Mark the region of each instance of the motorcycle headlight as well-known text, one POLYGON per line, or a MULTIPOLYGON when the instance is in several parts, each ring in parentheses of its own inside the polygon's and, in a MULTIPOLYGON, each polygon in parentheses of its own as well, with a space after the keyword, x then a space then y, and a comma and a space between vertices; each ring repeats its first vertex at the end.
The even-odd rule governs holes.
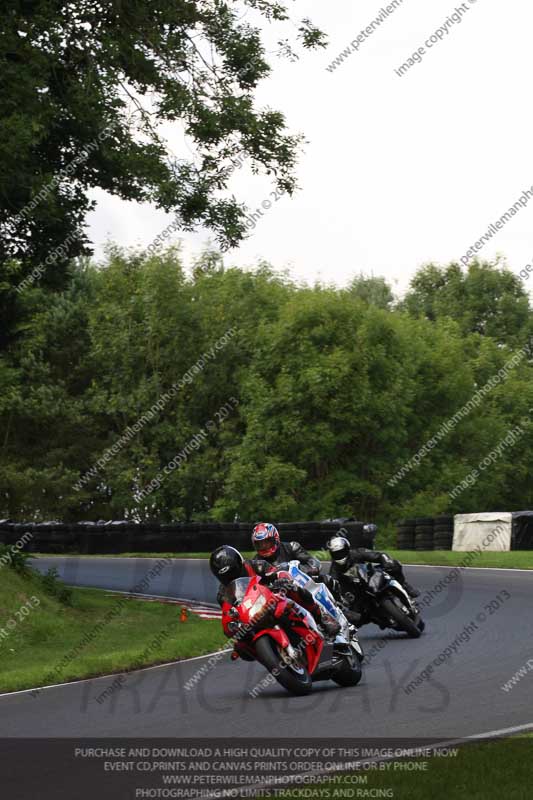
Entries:
POLYGON ((259 595, 252 604, 249 609, 249 613, 250 621, 254 621, 263 614, 267 605, 267 600, 263 595, 259 595))

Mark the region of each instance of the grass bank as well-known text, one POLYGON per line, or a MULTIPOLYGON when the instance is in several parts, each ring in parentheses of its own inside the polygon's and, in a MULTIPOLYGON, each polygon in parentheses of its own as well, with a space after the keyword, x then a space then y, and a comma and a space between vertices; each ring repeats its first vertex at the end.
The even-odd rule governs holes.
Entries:
MULTIPOLYGON (((508 552, 485 552, 478 554, 472 559, 468 559, 467 563, 473 567, 519 569, 533 569, 533 551, 512 551, 508 552)), ((461 566, 468 555, 466 552, 444 551, 420 551, 388 550, 389 554, 407 564, 420 565, 430 565, 461 566)))
POLYGON ((47 584, 32 571, 25 575, 3 567, 0 577, 0 691, 4 692, 118 672, 199 655, 219 649, 225 641, 219 620, 203 620, 191 613, 186 622, 180 623, 180 606, 124 599, 122 595, 109 595, 103 590, 74 588, 60 601, 61 584, 47 584))

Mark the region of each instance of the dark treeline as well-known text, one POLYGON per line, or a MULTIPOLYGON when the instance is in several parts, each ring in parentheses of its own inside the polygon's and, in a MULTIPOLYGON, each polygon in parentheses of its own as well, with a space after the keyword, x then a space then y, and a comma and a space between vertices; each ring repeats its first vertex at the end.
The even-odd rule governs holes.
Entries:
POLYGON ((125 518, 172 520, 220 520, 269 518, 291 520, 347 515, 386 521, 403 516, 532 507, 533 428, 525 417, 533 412, 533 358, 528 349, 532 333, 531 310, 521 280, 499 264, 473 264, 466 273, 455 265, 444 268, 429 266, 418 271, 405 298, 398 302, 383 279, 358 276, 346 290, 326 286, 302 287, 263 264, 251 271, 224 267, 217 253, 206 253, 191 273, 184 270, 177 250, 151 257, 111 250, 104 266, 78 262, 64 291, 52 292, 35 282, 20 293, 21 316, 0 361, 0 516, 17 520, 125 518), (416 465, 404 465, 508 363, 515 353, 520 356, 468 414, 463 415, 416 465))

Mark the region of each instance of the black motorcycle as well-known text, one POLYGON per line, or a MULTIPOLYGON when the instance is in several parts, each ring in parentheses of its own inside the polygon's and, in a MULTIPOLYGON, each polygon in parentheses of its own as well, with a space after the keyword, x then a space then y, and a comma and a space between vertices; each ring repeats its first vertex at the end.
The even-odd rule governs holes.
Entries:
POLYGON ((341 585, 342 603, 345 614, 349 621, 359 627, 369 623, 374 623, 382 629, 390 628, 407 633, 410 638, 419 638, 425 627, 425 624, 416 605, 399 582, 389 575, 383 567, 373 564, 355 564, 342 578, 341 585))

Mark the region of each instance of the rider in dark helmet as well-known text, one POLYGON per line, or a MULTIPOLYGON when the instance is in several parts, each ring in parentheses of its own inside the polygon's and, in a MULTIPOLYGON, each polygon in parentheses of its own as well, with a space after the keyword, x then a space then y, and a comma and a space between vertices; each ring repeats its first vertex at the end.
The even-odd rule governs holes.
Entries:
POLYGON ((342 584, 342 578, 355 564, 366 563, 373 563, 381 565, 385 570, 403 586, 411 598, 417 597, 419 593, 406 579, 400 562, 389 557, 386 553, 369 549, 362 547, 352 548, 348 538, 348 531, 342 527, 326 544, 332 560, 330 574, 342 584))
POLYGON ((210 569, 213 574, 221 583, 217 595, 217 600, 221 606, 225 596, 225 588, 234 580, 241 577, 252 577, 257 574, 273 591, 284 589, 287 597, 310 612, 317 624, 327 637, 334 636, 340 631, 340 626, 337 621, 328 615, 314 600, 313 596, 304 588, 287 578, 278 579, 277 570, 269 563, 259 559, 245 560, 239 551, 228 545, 219 546, 210 556, 210 569))
POLYGON ((219 595, 223 595, 225 587, 234 580, 241 577, 253 576, 260 573, 253 570, 247 563, 239 551, 235 548, 227 545, 223 545, 214 550, 210 557, 209 567, 212 573, 220 582, 219 595))

